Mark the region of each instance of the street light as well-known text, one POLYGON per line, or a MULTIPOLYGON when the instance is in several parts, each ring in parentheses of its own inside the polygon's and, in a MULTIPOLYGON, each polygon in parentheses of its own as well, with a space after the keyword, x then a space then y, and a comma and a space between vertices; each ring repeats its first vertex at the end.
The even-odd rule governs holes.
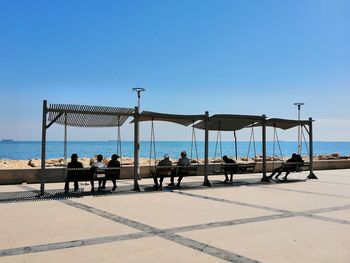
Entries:
MULTIPOLYGON (((301 152, 301 125, 299 125, 298 128, 298 153, 300 156, 301 152)), ((297 102, 293 104, 296 105, 298 108, 298 121, 300 121, 300 114, 301 106, 305 104, 305 103, 300 102, 297 102)))
POLYGON ((135 115, 134 136, 134 190, 139 191, 140 191, 139 185, 138 184, 138 180, 142 179, 141 178, 140 173, 140 166, 139 162, 140 156, 140 140, 139 127, 139 123, 140 103, 140 93, 146 89, 139 87, 137 87, 132 89, 133 91, 137 92, 138 101, 138 105, 135 109, 135 115))
POLYGON ((137 92, 138 102, 138 109, 140 113, 140 104, 141 92, 145 91, 145 89, 140 87, 136 87, 136 88, 131 89, 136 92, 137 92))

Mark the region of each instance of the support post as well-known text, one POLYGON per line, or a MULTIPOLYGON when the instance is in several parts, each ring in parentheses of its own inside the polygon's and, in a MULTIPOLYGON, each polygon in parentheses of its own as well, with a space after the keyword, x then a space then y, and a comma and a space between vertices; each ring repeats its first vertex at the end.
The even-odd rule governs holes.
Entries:
POLYGON ((204 155, 205 160, 204 169, 204 179, 203 186, 211 186, 210 182, 208 178, 208 163, 209 145, 209 133, 208 129, 209 113, 207 110, 205 113, 205 148, 204 155))
POLYGON ((139 163, 140 149, 139 129, 139 107, 135 107, 134 120, 134 190, 136 191, 140 191, 138 180, 140 180, 141 179, 140 174, 140 167, 139 163))
POLYGON ((238 152, 237 147, 238 149, 237 145, 237 141, 236 130, 234 130, 234 135, 235 149, 235 158, 237 162, 238 158, 238 152))
POLYGON ((266 175, 266 115, 262 115, 263 118, 262 123, 262 153, 263 157, 262 164, 262 172, 263 176, 261 180, 261 182, 270 182, 270 181, 266 175))
POLYGON ((318 179, 314 173, 313 170, 313 132, 312 123, 312 119, 310 116, 309 121, 309 157, 310 163, 309 172, 310 172, 308 176, 306 177, 309 179, 318 179))
POLYGON ((40 180, 40 195, 43 196, 44 196, 45 184, 45 171, 46 151, 46 130, 47 110, 47 100, 43 100, 43 106, 42 125, 42 132, 41 151, 41 161, 40 180))

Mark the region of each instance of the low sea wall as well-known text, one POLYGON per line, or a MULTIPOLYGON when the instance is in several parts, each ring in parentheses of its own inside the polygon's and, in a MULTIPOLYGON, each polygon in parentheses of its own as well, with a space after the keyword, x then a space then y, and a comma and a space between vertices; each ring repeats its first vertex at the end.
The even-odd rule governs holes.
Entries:
MULTIPOLYGON (((19 184, 26 183, 30 184, 35 183, 40 183, 41 170, 36 168, 29 169, 0 169, 0 185, 11 184, 19 184)), ((348 169, 350 169, 350 160, 318 160, 314 162, 314 170, 348 169)), ((66 173, 65 169, 61 168, 46 168, 45 171, 45 183, 51 183, 64 182, 66 178, 66 173)), ((134 166, 123 166, 121 170, 120 177, 122 179, 132 179, 134 175, 134 166)), ((147 166, 142 166, 140 169, 141 177, 144 178, 150 177, 150 172, 151 168, 147 166)), ((271 172, 275 168, 280 166, 282 162, 267 162, 267 172, 271 172)), ((209 164, 208 170, 209 174, 212 174, 214 170, 218 169, 220 164, 209 164)), ((204 175, 204 165, 200 164, 198 167, 198 175, 204 175)), ((255 172, 258 173, 262 171, 262 163, 256 163, 255 172)))

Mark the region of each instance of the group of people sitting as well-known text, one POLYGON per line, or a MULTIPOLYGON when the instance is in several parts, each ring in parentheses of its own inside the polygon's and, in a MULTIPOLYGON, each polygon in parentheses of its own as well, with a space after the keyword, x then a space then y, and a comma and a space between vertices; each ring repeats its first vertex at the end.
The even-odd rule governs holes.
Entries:
MULTIPOLYGON (((91 163, 90 173, 91 172, 93 176, 97 171, 99 169, 112 168, 120 168, 121 165, 118 159, 120 157, 116 154, 112 155, 110 160, 107 165, 103 162, 103 156, 100 154, 97 156, 95 161, 91 163)), ((117 169, 112 171, 108 171, 108 169, 104 170, 105 176, 98 180, 98 192, 102 189, 106 189, 106 181, 107 181, 106 177, 110 178, 113 184, 112 191, 115 191, 117 187, 116 179, 119 179, 120 171, 121 170, 117 169)), ((75 152, 71 156, 71 162, 68 163, 67 168, 70 169, 83 168, 83 164, 78 161, 78 156, 75 152)), ((69 170, 66 180, 64 190, 67 194, 69 190, 69 180, 72 178, 69 178, 69 170)), ((74 180, 74 191, 78 191, 79 188, 77 180, 74 180)), ((95 181, 91 180, 91 192, 94 192, 94 182, 95 181)))
MULTIPOLYGON (((154 184, 154 188, 159 189, 157 188, 162 188, 162 184, 165 176, 170 172, 170 182, 167 186, 175 186, 174 179, 176 171, 175 170, 167 169, 160 169, 162 168, 155 170, 153 174, 154 184), (159 185, 158 182, 158 176, 159 178, 159 185)), ((190 161, 187 157, 187 152, 183 150, 180 154, 180 158, 178 159, 177 164, 179 166, 185 167, 190 165, 190 161)), ((168 167, 172 166, 172 162, 170 160, 170 156, 167 154, 165 154, 163 159, 162 160, 158 162, 157 166, 160 167, 168 167)), ((181 169, 181 167, 180 167, 177 172, 178 176, 176 187, 180 187, 181 182, 183 178, 183 176, 187 175, 187 172, 185 168, 181 169)))
MULTIPOLYGON (((167 186, 175 186, 174 178, 177 174, 178 178, 176 187, 180 187, 181 182, 184 176, 188 175, 188 171, 186 167, 190 166, 190 161, 187 157, 186 151, 181 151, 180 157, 176 163, 178 167, 177 170, 173 169, 169 154, 165 154, 163 159, 157 163, 157 169, 153 172, 154 188, 158 189, 161 188, 165 177, 170 175, 170 182, 167 186), (157 182, 159 177, 159 183, 157 182)), ((100 153, 94 162, 92 162, 90 171, 94 176, 98 169, 113 168, 120 168, 121 164, 118 160, 119 156, 117 154, 113 154, 107 165, 103 162, 103 157, 100 153)), ((238 167, 235 161, 227 156, 225 154, 222 158, 224 163, 223 170, 225 176, 224 183, 233 183, 233 174, 237 173, 238 167), (227 175, 230 174, 230 179, 227 175)), ((116 179, 119 179, 120 170, 118 169, 112 171, 104 170, 105 176, 98 180, 98 190, 106 189, 106 177, 111 179, 113 184, 112 191, 115 191, 117 187, 116 179)), ((78 155, 75 153, 71 155, 71 162, 68 163, 68 168, 83 168, 82 163, 78 161, 78 155)), ((303 163, 302 157, 299 154, 293 153, 291 158, 286 161, 286 163, 303 163)), ((283 173, 283 165, 273 170, 272 174, 268 178, 272 179, 275 174, 277 179, 283 173)), ((67 176, 64 189, 66 194, 69 190, 69 176, 67 176)), ((74 180, 74 191, 78 191, 78 180, 74 180)), ((94 182, 92 179, 91 184, 91 191, 94 192, 94 182)), ((285 181, 290 171, 286 171, 285 181)))
MULTIPOLYGON (((286 161, 286 163, 304 164, 304 161, 301 156, 301 155, 294 153, 293 153, 291 158, 286 161)), ((278 178, 282 173, 284 171, 283 168, 283 164, 282 166, 277 168, 273 170, 272 174, 267 178, 272 179, 275 174, 277 176, 274 178, 278 180, 278 178)), ((288 169, 286 172, 285 170, 285 175, 283 179, 286 180, 287 180, 287 176, 288 176, 290 172, 288 169)))

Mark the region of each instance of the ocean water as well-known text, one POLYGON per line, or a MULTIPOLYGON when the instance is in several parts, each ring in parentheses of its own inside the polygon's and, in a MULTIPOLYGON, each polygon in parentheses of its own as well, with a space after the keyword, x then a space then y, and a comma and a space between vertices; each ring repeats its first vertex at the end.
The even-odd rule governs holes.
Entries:
MULTIPOLYGON (((4 159, 23 160, 41 157, 41 141, 0 141, 0 159, 4 159)), ((117 141, 69 141, 67 146, 68 148, 68 157, 73 153, 77 153, 81 157, 91 157, 100 154, 110 157, 113 153, 117 153, 117 141)), ((193 144, 191 152, 191 141, 157 141, 155 145, 157 159, 167 153, 173 158, 178 158, 181 151, 186 150, 189 157, 196 159, 198 154, 198 158, 204 158, 204 142, 197 142, 197 148, 193 144)), ((337 152, 343 155, 350 155, 350 142, 314 142, 314 155, 328 154, 337 152)), ((292 142, 280 141, 281 153, 276 143, 275 146, 275 151, 273 142, 267 142, 267 155, 272 157, 273 153, 277 156, 286 156, 290 156, 293 152, 297 152, 297 142, 292 142)), ((226 141, 218 145, 214 142, 209 142, 209 157, 219 158, 220 155, 235 156, 234 143, 226 141)), ((46 159, 64 157, 64 143, 60 141, 48 141, 46 147, 46 159)), ((247 157, 249 148, 249 157, 254 157, 254 147, 257 155, 261 155, 261 142, 256 142, 255 146, 246 142, 238 142, 238 156, 243 157, 247 157)), ((133 141, 122 141, 122 156, 127 157, 133 157, 133 141)), ((140 156, 150 158, 150 141, 141 141, 140 156)), ((302 146, 302 155, 308 155, 305 143, 302 146)), ((152 152, 152 158, 155 156, 152 152)))

